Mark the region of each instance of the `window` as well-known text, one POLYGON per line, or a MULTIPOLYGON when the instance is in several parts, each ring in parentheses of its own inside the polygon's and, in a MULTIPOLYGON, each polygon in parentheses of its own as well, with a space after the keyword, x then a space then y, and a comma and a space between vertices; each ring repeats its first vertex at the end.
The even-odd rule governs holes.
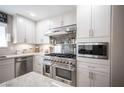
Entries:
POLYGON ((7 47, 8 44, 7 44, 6 31, 6 26, 0 25, 0 47, 7 47))

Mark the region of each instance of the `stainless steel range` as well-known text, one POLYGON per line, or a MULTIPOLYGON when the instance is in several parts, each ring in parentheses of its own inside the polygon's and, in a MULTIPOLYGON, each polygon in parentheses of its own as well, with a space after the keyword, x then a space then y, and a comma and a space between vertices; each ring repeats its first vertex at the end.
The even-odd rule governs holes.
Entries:
POLYGON ((69 84, 73 86, 76 86, 76 55, 72 54, 64 54, 50 53, 52 54, 47 54, 45 55, 43 65, 44 63, 43 70, 43 74, 50 77, 65 83, 69 84))

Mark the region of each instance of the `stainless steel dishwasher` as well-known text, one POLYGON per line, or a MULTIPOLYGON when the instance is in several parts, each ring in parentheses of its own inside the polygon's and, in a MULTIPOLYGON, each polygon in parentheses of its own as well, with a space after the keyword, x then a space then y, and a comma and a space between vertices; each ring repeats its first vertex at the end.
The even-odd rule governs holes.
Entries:
POLYGON ((33 71, 33 57, 31 56, 29 57, 20 57, 15 59, 15 77, 17 77, 25 74, 29 72, 33 71))

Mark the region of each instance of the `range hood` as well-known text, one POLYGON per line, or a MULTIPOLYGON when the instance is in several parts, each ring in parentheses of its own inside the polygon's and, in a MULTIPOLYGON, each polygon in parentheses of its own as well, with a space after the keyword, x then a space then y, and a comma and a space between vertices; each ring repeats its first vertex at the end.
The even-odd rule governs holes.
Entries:
POLYGON ((68 34, 68 33, 76 31, 76 24, 72 25, 66 26, 64 26, 56 28, 51 29, 47 32, 44 34, 47 36, 55 36, 68 34))
POLYGON ((48 31, 48 32, 44 34, 47 36, 55 36, 60 35, 69 34, 65 31, 48 31))

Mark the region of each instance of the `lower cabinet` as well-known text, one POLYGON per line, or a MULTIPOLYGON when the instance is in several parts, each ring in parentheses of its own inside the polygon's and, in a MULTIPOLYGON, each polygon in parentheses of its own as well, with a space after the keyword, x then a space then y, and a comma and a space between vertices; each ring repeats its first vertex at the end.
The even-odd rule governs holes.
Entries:
POLYGON ((109 87, 109 74, 107 73, 95 72, 96 71, 92 72, 93 77, 92 80, 92 86, 97 87, 109 87))
POLYGON ((101 66, 101 70, 99 69, 96 68, 98 67, 85 65, 80 66, 82 65, 78 66, 77 64, 77 86, 80 87, 109 87, 110 85, 110 79, 109 81, 110 77, 109 72, 107 73, 108 72, 104 72, 104 70, 101 66))
POLYGON ((91 72, 87 69, 79 68, 77 68, 77 86, 80 87, 90 87, 91 83, 90 85, 91 81, 90 83, 89 72, 91 72))
POLYGON ((35 55, 34 58, 33 67, 33 71, 37 72, 41 74, 43 74, 43 67, 42 63, 43 61, 43 57, 40 55, 35 55))
POLYGON ((3 59, 5 60, 0 60, 0 83, 6 82, 7 81, 13 79, 15 75, 14 70, 14 59, 3 59))

